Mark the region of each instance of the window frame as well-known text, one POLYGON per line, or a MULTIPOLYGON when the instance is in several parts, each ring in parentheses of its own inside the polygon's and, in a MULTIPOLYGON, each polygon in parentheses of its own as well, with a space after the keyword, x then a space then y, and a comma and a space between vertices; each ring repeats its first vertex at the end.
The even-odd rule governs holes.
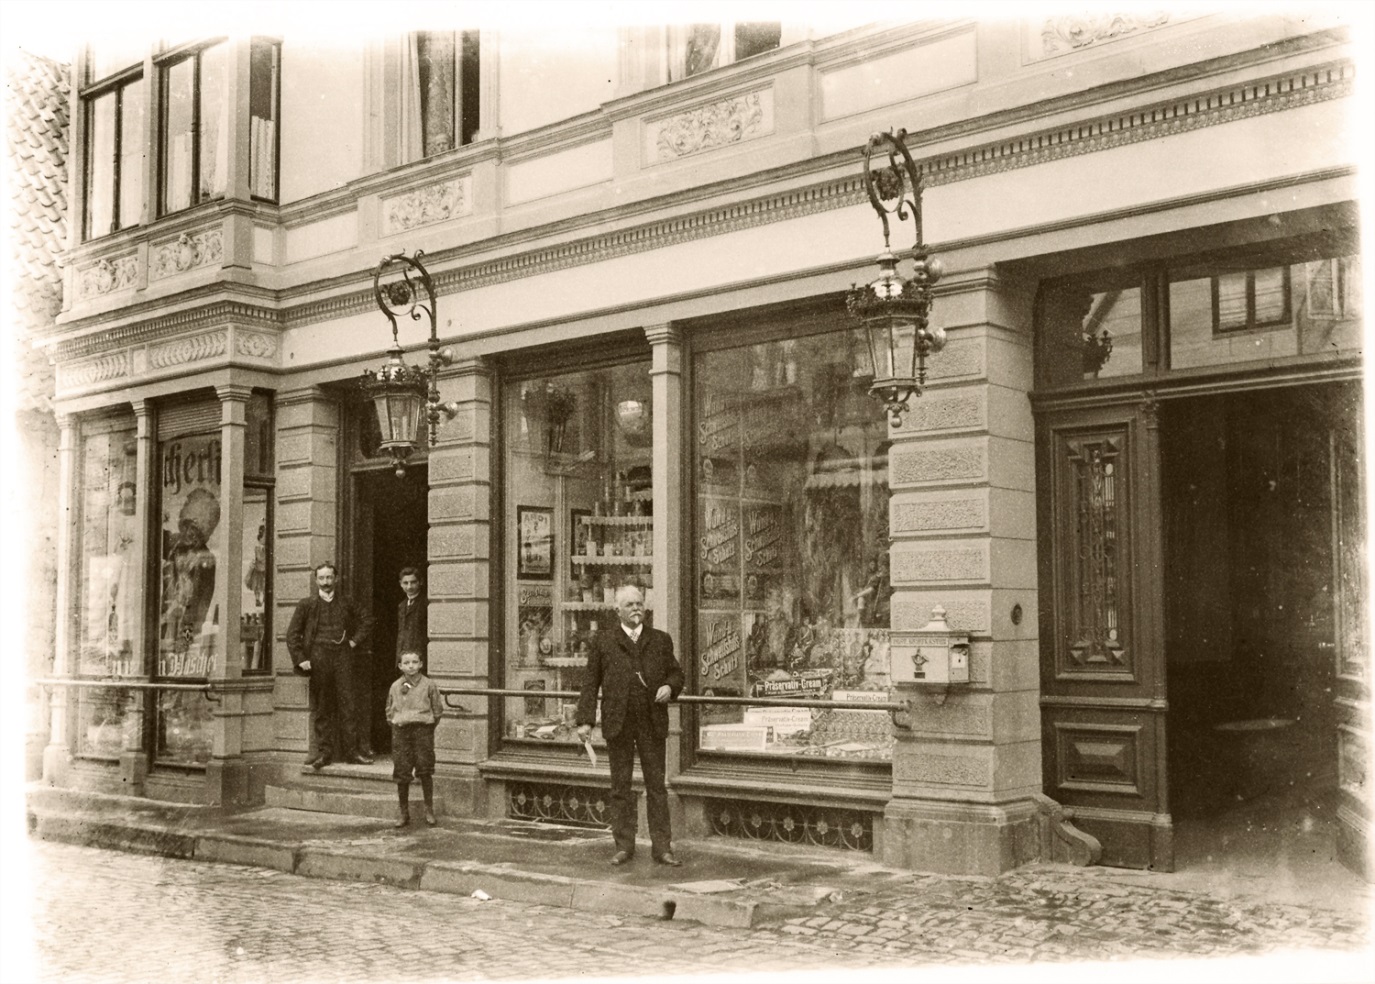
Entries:
MULTIPOLYGON (((201 163, 202 75, 202 60, 205 52, 221 44, 228 45, 228 36, 221 36, 182 46, 161 56, 156 60, 157 82, 156 108, 157 114, 157 187, 156 192, 157 214, 160 218, 186 211, 217 199, 211 198, 199 200, 201 163), (192 111, 190 131, 192 137, 190 186, 192 199, 186 206, 172 209, 167 204, 168 118, 170 72, 188 60, 194 62, 192 82, 192 111)), ((232 90, 224 112, 232 112, 233 94, 232 90)), ((233 55, 232 47, 228 47, 229 56, 233 55)), ((232 189, 225 189, 227 198, 232 189)))
POLYGON ((1236 273, 1245 273, 1245 287, 1246 317, 1244 324, 1223 325, 1221 314, 1221 277, 1215 273, 1211 278, 1212 331, 1215 337, 1250 331, 1265 330, 1287 326, 1291 323, 1293 315, 1291 266, 1287 263, 1276 267, 1249 268, 1236 273), (1256 273, 1270 269, 1279 269, 1281 273, 1281 287, 1283 294, 1283 307, 1276 318, 1264 320, 1257 320, 1256 287, 1256 273))
MULTIPOLYGON (((126 89, 145 80, 144 65, 139 62, 84 86, 80 90, 82 147, 81 226, 81 241, 86 242, 137 227, 141 224, 142 212, 146 204, 146 188, 138 210, 140 214, 127 221, 121 214, 121 194, 124 178, 122 173, 124 114, 126 89), (110 194, 111 206, 111 228, 102 232, 91 229, 91 209, 94 169, 94 108, 97 101, 112 94, 115 98, 114 135, 111 165, 112 181, 110 194)), ((140 172, 135 178, 141 186, 144 177, 140 172)), ((148 98, 145 93, 145 112, 148 106, 148 98)), ((86 69, 90 70, 89 54, 86 69)))
POLYGON ((272 156, 271 197, 265 197, 254 192, 256 163, 250 152, 249 173, 249 196, 251 200, 274 204, 280 203, 281 169, 281 102, 283 55, 283 45, 280 38, 268 36, 254 36, 250 41, 249 102, 249 115, 248 120, 250 149, 252 142, 252 125, 255 118, 253 111, 253 97, 254 75, 252 69, 253 51, 260 46, 270 47, 274 52, 271 100, 274 126, 272 156))

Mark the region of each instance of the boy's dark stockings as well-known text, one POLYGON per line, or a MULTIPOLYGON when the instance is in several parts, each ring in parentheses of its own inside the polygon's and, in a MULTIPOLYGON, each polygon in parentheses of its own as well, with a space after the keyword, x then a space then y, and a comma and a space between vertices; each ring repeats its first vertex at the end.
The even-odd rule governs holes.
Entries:
MULTIPOLYGON (((427 825, 433 826, 437 823, 433 810, 433 781, 432 776, 419 776, 425 808, 425 821, 427 825)), ((409 806, 409 783, 397 783, 399 814, 395 827, 400 828, 408 826, 410 821, 409 806)))

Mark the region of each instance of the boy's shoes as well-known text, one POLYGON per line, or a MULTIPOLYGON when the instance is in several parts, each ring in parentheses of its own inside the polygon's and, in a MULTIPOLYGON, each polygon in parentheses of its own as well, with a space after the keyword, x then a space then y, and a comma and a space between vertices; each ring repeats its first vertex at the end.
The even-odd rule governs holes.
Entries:
POLYGON ((427 826, 436 826, 437 822, 435 815, 432 808, 426 805, 424 815, 424 821, 427 826))
POLYGON ((633 856, 632 852, 622 851, 617 851, 613 856, 610 862, 612 866, 620 866, 629 862, 633 856))
POLYGON ((410 820, 409 812, 402 811, 394 825, 394 827, 399 829, 409 826, 410 820))
POLYGON ((317 756, 307 760, 305 764, 314 770, 319 772, 327 763, 325 756, 317 756))
POLYGON ((674 867, 678 867, 682 866, 682 862, 676 858, 672 852, 666 852, 653 858, 658 864, 674 867))
POLYGON ((369 765, 374 763, 374 759, 371 757, 360 753, 352 756, 349 761, 354 764, 358 764, 369 765))

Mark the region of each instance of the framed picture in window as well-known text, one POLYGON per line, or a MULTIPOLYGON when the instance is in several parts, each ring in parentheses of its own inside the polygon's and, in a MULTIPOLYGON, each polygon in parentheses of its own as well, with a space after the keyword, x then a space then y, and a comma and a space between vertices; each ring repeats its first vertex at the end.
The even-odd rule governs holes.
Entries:
POLYGON ((552 509, 541 507, 517 506, 517 576, 523 579, 548 580, 552 579, 554 556, 552 518, 552 509))

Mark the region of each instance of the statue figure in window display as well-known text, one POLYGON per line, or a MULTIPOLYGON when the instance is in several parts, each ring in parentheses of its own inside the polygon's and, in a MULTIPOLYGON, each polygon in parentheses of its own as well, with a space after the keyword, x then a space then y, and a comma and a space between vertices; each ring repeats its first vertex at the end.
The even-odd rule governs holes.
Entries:
POLYGON ((790 670, 797 641, 797 628, 791 616, 792 601, 790 592, 777 586, 767 589, 765 604, 765 612, 755 620, 750 632, 747 647, 750 668, 752 672, 765 675, 777 670, 786 671, 790 670))

